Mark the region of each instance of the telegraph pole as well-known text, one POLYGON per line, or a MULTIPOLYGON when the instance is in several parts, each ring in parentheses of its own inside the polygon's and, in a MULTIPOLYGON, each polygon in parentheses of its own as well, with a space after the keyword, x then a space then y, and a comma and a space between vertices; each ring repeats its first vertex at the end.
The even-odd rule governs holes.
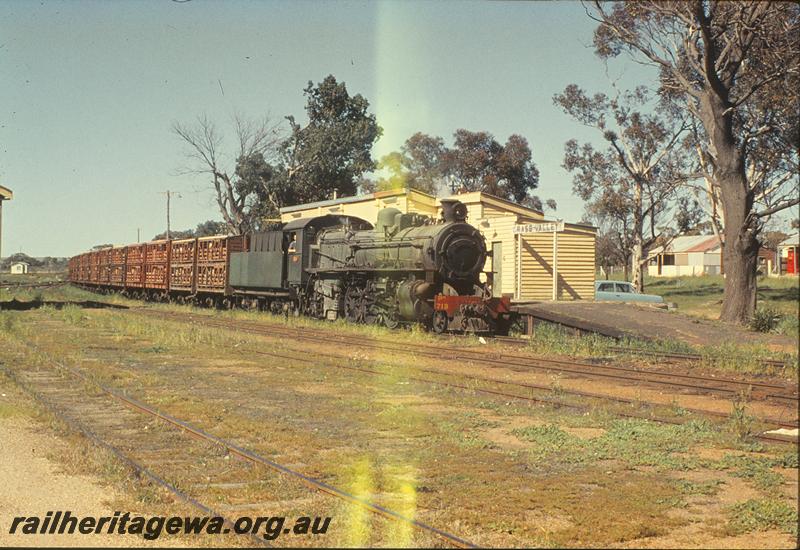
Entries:
POLYGON ((179 198, 183 197, 178 193, 167 190, 167 191, 160 193, 166 196, 166 208, 167 222, 166 239, 170 240, 171 235, 170 234, 170 200, 173 195, 179 198))
POLYGON ((1 247, 2 243, 2 212, 3 202, 7 200, 11 200, 13 196, 13 192, 9 189, 0 185, 0 257, 2 257, 2 251, 1 247))

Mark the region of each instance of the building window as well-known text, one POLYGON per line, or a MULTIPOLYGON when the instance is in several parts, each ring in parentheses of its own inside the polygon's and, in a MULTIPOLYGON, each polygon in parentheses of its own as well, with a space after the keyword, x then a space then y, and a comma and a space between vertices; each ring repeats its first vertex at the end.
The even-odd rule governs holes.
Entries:
POLYGON ((662 265, 675 265, 675 255, 673 254, 664 254, 663 257, 662 265))

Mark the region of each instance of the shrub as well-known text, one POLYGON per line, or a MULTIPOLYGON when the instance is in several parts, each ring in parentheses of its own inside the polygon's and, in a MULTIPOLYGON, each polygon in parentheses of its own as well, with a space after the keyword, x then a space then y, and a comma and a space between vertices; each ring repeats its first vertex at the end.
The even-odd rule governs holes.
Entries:
POLYGON ((755 331, 764 333, 773 331, 777 327, 780 316, 778 312, 774 309, 769 307, 759 307, 754 313, 750 323, 750 328, 755 331))

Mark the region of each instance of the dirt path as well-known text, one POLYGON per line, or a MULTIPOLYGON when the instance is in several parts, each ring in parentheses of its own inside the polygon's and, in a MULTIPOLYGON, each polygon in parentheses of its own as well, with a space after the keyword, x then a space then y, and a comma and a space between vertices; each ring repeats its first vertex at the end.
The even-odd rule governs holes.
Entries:
MULTIPOLYGON (((22 546, 27 547, 126 547, 163 546, 180 547, 187 546, 182 540, 166 538, 150 542, 136 535, 81 534, 43 535, 20 534, 21 528, 14 534, 8 533, 14 518, 19 516, 44 518, 48 511, 69 511, 78 518, 87 517, 112 516, 126 498, 95 476, 67 473, 55 457, 68 455, 75 452, 66 443, 20 412, 27 409, 27 404, 4 385, 8 380, 0 380, 0 500, 0 547, 22 546)), ((122 508, 123 512, 147 514, 144 510, 138 511, 122 508)))
POLYGON ((137 536, 87 535, 30 535, 8 532, 15 516, 35 516, 44 517, 48 511, 69 510, 75 517, 112 515, 114 511, 110 504, 116 495, 100 485, 98 480, 87 476, 66 474, 47 456, 56 448, 62 447, 55 437, 42 434, 31 422, 20 419, 7 419, 0 423, 0 446, 2 453, 0 464, 0 486, 4 487, 0 495, 0 546, 127 546, 137 544, 137 536))

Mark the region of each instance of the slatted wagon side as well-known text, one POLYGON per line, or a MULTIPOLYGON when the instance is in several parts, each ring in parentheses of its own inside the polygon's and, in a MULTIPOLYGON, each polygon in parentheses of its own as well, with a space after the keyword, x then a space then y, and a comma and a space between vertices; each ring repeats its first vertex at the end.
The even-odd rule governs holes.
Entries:
POLYGON ((110 249, 109 254, 109 285, 113 287, 122 287, 125 285, 126 265, 126 251, 127 247, 121 246, 110 249))
POLYGON ((244 236, 211 236, 197 239, 196 292, 201 293, 230 294, 229 279, 230 254, 234 252, 240 252, 246 249, 246 240, 244 236))
POLYGON ((171 250, 169 270, 169 286, 170 290, 192 294, 196 291, 195 284, 197 264, 198 238, 187 239, 175 240, 171 242, 171 250))
POLYGON ((71 257, 68 262, 68 280, 72 282, 77 282, 77 278, 76 275, 77 271, 76 267, 78 259, 77 257, 71 257))
POLYGON ((100 276, 100 259, 99 255, 97 251, 93 251, 89 253, 89 272, 88 283, 94 285, 99 284, 100 276))
POLYGON ((145 247, 144 243, 126 246, 126 261, 125 284, 125 288, 138 289, 144 288, 144 277, 145 247))
POLYGON ((88 253, 84 253, 79 257, 78 276, 78 280, 81 284, 85 284, 89 282, 90 260, 90 256, 88 253))
POLYGON ((169 290, 169 271, 170 249, 170 240, 156 241, 145 243, 144 284, 145 288, 165 291, 169 290))
POLYGON ((97 281, 98 285, 105 286, 109 284, 110 276, 110 256, 111 248, 105 248, 97 251, 98 261, 98 279, 97 281))

